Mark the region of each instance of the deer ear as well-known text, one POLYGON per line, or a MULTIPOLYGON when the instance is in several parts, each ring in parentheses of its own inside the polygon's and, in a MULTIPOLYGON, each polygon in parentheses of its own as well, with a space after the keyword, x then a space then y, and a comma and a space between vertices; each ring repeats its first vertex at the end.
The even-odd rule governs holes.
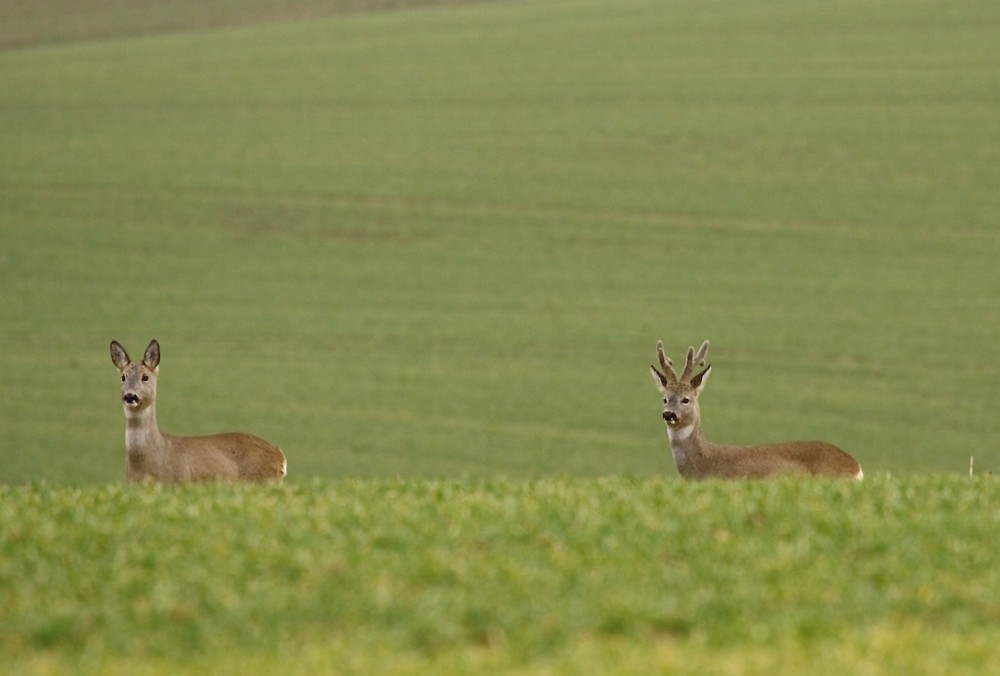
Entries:
POLYGON ((154 338, 149 344, 145 352, 143 362, 148 368, 154 371, 156 370, 160 361, 160 347, 157 341, 154 338))
POLYGON ((655 367, 651 365, 650 368, 650 372, 660 392, 665 392, 668 382, 666 376, 657 371, 655 367))
POLYGON ((700 373, 691 379, 690 383, 697 393, 700 394, 707 380, 711 370, 711 365, 710 365, 700 373))
POLYGON ((116 341, 111 341, 110 346, 110 350, 111 358, 115 366, 120 370, 124 370, 131 362, 129 357, 123 346, 116 341))

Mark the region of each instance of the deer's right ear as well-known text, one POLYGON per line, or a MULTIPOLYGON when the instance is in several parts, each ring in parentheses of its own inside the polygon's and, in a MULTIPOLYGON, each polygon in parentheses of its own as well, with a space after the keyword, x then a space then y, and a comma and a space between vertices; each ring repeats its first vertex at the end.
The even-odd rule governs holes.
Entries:
POLYGON ((650 372, 653 378, 656 385, 660 392, 665 392, 668 382, 666 376, 657 371, 655 367, 651 365, 650 368, 650 372))
POLYGON ((110 346, 110 350, 111 358, 115 366, 120 370, 124 370, 131 362, 130 358, 124 348, 116 341, 111 341, 110 346))

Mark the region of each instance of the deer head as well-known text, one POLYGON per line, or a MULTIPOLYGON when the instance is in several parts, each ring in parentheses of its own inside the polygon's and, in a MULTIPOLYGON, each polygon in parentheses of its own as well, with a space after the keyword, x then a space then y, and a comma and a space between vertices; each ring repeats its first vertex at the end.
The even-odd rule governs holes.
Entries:
POLYGON ((127 414, 140 411, 154 404, 156 393, 156 382, 160 357, 160 348, 157 340, 152 340, 146 349, 142 363, 133 363, 123 346, 116 341, 111 341, 110 350, 112 361, 119 370, 122 383, 122 402, 127 414))
POLYGON ((697 399, 706 382, 711 369, 710 365, 696 375, 692 375, 696 368, 704 367, 710 341, 705 340, 696 354, 692 346, 688 350, 685 366, 680 377, 676 375, 671 361, 664 353, 662 341, 658 341, 656 347, 657 356, 662 372, 651 366, 651 373, 656 384, 663 397, 663 419, 671 431, 692 430, 700 418, 697 399))

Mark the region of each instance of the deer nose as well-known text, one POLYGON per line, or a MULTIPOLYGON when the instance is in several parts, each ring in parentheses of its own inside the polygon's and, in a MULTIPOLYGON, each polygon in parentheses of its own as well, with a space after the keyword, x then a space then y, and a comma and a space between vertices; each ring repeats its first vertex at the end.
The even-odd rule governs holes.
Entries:
POLYGON ((665 422, 670 423, 676 423, 678 420, 677 414, 672 411, 664 411, 662 416, 665 422))
POLYGON ((127 404, 139 404, 139 399, 138 395, 130 392, 123 395, 123 401, 127 404))

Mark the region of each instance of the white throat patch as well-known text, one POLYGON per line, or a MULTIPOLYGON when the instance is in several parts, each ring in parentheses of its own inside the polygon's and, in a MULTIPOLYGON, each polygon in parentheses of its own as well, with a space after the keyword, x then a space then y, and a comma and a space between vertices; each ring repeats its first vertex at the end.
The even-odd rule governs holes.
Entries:
POLYGON ((669 438, 672 443, 682 442, 689 438, 693 431, 695 425, 690 425, 680 428, 675 428, 668 426, 667 430, 669 438))
POLYGON ((147 418, 151 414, 152 408, 148 406, 143 408, 138 408, 133 406, 127 405, 123 405, 124 412, 127 419, 140 420, 147 418))

